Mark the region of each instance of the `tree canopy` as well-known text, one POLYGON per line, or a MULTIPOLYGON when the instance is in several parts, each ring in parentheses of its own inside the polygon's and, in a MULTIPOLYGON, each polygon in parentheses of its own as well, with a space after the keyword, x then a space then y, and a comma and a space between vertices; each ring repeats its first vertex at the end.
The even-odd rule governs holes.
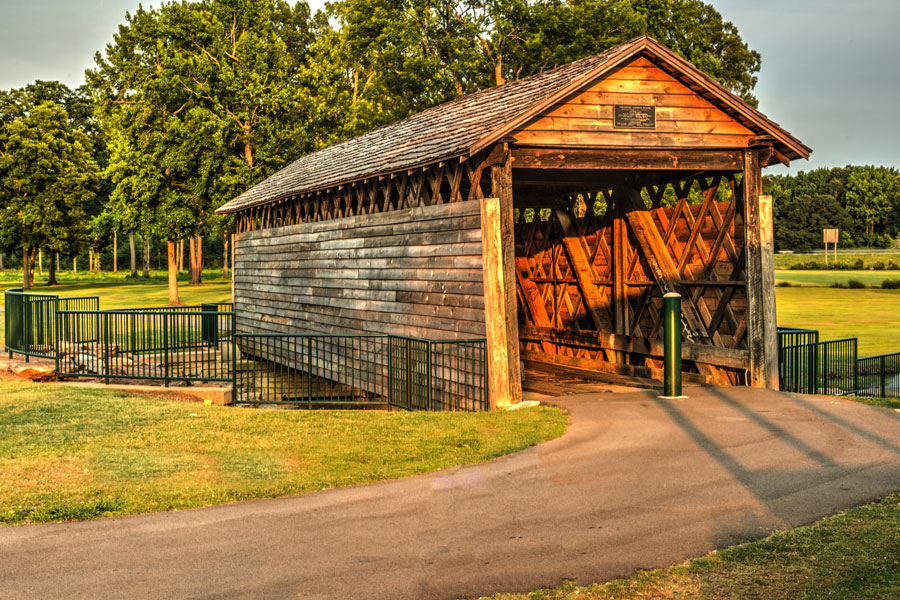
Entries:
POLYGON ((88 243, 88 212, 96 194, 99 172, 91 137, 86 130, 90 128, 90 113, 82 96, 55 82, 38 82, 22 89, 0 94, 0 240, 0 246, 7 251, 22 251, 25 265, 24 287, 31 286, 29 267, 35 249, 40 248, 67 253, 85 248, 88 243))
POLYGON ((872 166, 848 166, 841 168, 823 168, 791 175, 765 176, 764 181, 764 192, 773 195, 776 245, 779 249, 805 250, 822 247, 822 228, 840 228, 840 245, 850 246, 887 247, 900 233, 900 172, 893 168, 872 166))

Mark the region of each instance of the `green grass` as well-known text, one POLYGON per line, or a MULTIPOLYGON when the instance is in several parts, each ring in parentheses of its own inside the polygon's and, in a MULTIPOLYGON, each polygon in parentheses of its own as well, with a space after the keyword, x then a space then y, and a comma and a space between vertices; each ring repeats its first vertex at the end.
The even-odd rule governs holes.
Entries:
MULTIPOLYGON (((900 250, 891 250, 893 251, 875 252, 867 252, 863 251, 848 253, 838 252, 838 262, 849 263, 854 263, 858 260, 862 260, 865 268, 869 268, 878 262, 882 262, 886 264, 891 261, 900 264, 900 250)), ((824 263, 826 257, 821 253, 814 254, 775 254, 775 261, 776 268, 790 268, 790 266, 799 263, 805 263, 814 260, 824 263)), ((833 253, 829 252, 829 263, 831 263, 833 258, 833 253)))
POLYGON ((280 496, 400 477, 491 459, 563 434, 568 418, 562 410, 546 407, 512 412, 466 413, 261 410, 210 406, 155 398, 137 397, 106 390, 85 390, 0 379, 0 524, 55 521, 191 508, 253 498, 280 496))
POLYGON ((778 322, 782 325, 819 329, 821 340, 854 337, 858 337, 858 354, 862 356, 900 351, 900 290, 862 289, 837 289, 824 287, 776 288, 778 322))
POLYGON ((795 285, 804 286, 829 286, 834 283, 845 283, 852 279, 858 280, 871 287, 880 287, 883 281, 887 279, 900 279, 900 271, 873 271, 869 270, 857 271, 819 271, 775 271, 776 282, 789 282, 795 285))
POLYGON ((878 502, 847 510, 810 526, 779 532, 765 539, 725 549, 671 568, 641 572, 631 578, 584 587, 569 583, 551 590, 540 590, 529 594, 492 596, 494 600, 615 600, 695 598, 710 600, 787 600, 804 599, 855 600, 900 598, 900 492, 878 502))

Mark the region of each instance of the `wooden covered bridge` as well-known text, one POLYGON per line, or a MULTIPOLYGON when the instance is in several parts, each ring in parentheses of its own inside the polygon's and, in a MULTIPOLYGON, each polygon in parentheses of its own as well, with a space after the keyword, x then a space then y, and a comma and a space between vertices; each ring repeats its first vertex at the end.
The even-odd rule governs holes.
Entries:
POLYGON ((536 75, 460 98, 303 157, 223 206, 218 213, 236 215, 234 288, 237 331, 383 333, 430 338, 487 338, 491 404, 498 407, 521 399, 522 364, 652 377, 661 371, 661 310, 663 294, 674 290, 683 296, 684 369, 711 383, 778 387, 771 200, 761 195, 761 167, 807 157, 812 150, 735 95, 650 37, 640 37, 596 55, 536 75))

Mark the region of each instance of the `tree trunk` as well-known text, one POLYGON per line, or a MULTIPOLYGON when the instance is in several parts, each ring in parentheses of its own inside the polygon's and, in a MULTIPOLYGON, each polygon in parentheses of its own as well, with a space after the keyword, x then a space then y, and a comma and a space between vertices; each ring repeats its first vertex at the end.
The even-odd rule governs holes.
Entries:
POLYGON ((4 253, 0 252, 0 271, 4 270, 3 259, 3 254, 4 253))
POLYGON ((180 305, 177 283, 177 267, 176 242, 172 240, 167 240, 168 269, 168 279, 169 305, 180 305))
POLYGON ((74 256, 73 259, 73 274, 76 274, 77 272, 77 256, 74 256))
POLYGON ((134 232, 130 231, 128 234, 130 249, 130 268, 132 277, 137 277, 137 266, 136 249, 134 239, 134 232))
POLYGON ((39 248, 38 251, 38 271, 39 275, 43 275, 43 253, 41 248, 39 248))
POLYGON ((117 231, 114 231, 113 246, 113 254, 112 271, 115 275, 117 272, 117 231))
POLYGON ((229 278, 229 268, 228 249, 229 251, 228 235, 227 233, 223 233, 223 275, 225 278, 229 278))
POLYGON ((59 272, 61 271, 61 265, 60 254, 59 252, 55 252, 56 269, 58 273, 59 272))
POLYGON ((48 279, 47 286, 53 286, 57 285, 56 274, 56 270, 58 266, 54 259, 53 253, 51 253, 50 256, 48 272, 48 279))
POLYGON ((190 272, 190 285, 200 285, 202 282, 201 262, 202 264, 202 249, 200 236, 199 236, 189 238, 190 272))
POLYGON ((89 253, 88 257, 89 261, 89 273, 93 273, 94 271, 94 263, 93 250, 89 249, 89 253))
POLYGON ((23 290, 31 289, 31 276, 30 272, 29 249, 27 248, 23 248, 23 290))
POLYGON ((142 276, 149 279, 150 273, 150 262, 151 258, 150 251, 150 235, 144 235, 144 241, 143 239, 144 249, 144 260, 142 276))

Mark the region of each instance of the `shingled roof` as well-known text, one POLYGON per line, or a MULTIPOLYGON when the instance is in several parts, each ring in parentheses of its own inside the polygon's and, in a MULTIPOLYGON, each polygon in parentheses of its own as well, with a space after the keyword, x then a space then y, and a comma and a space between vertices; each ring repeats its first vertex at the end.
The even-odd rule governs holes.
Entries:
POLYGON ((397 171, 422 166, 453 157, 472 154, 497 141, 545 107, 550 105, 641 52, 653 55, 696 84, 713 100, 729 106, 755 125, 759 132, 773 136, 790 158, 808 157, 811 150, 727 89, 648 36, 642 36, 597 54, 526 78, 483 90, 442 104, 351 139, 305 155, 218 209, 219 214, 235 213, 251 207, 279 200, 285 197, 397 171))

